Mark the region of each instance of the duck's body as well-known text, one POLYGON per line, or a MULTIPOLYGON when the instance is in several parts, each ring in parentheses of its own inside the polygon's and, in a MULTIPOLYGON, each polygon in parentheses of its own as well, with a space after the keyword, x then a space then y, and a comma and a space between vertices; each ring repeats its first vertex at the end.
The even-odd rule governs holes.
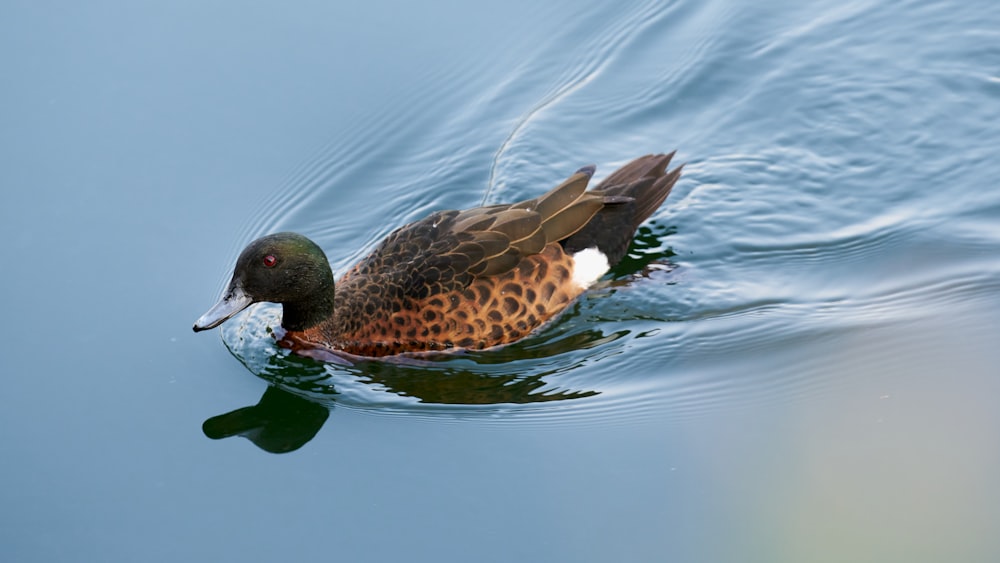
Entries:
POLYGON ((666 172, 672 154, 642 156, 612 174, 593 190, 584 191, 595 169, 587 166, 541 197, 517 203, 438 213, 395 230, 373 252, 343 275, 334 288, 333 276, 323 251, 305 237, 290 232, 270 235, 254 241, 241 253, 231 284, 221 301, 193 325, 196 331, 215 327, 255 301, 282 302, 286 337, 300 344, 364 357, 451 349, 480 349, 515 342, 554 317, 624 256, 636 228, 663 203, 680 174, 680 168, 666 172))
POLYGON ((480 349, 516 341, 560 311, 583 291, 584 287, 569 282, 573 259, 556 243, 549 243, 540 253, 524 257, 513 269, 498 275, 475 277, 466 283, 459 281, 445 284, 438 292, 409 292, 401 281, 386 279, 381 291, 372 291, 372 282, 357 267, 338 281, 334 312, 337 322, 323 323, 291 335, 295 339, 361 356, 379 356, 404 352, 439 350, 454 348, 480 349))

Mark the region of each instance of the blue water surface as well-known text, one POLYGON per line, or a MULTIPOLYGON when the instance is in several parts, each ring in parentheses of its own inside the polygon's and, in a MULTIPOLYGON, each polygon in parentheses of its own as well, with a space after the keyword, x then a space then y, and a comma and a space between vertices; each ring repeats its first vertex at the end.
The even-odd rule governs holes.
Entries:
POLYGON ((8 318, 2 329, 0 552, 9 561, 763 561, 997 561, 1000 512, 1000 347, 1000 159, 1000 10, 989 2, 607 2, 377 3, 355 6, 326 3, 8 3, 0 9, 0 150, 2 281, 8 318), (262 234, 291 229, 316 239, 341 274, 395 227, 438 210, 535 197, 587 163, 598 165, 598 180, 637 155, 675 150, 686 171, 665 205, 640 230, 627 260, 548 328, 509 348, 406 363, 325 364, 289 355, 273 343, 281 308, 261 304, 211 333, 194 335, 190 325, 219 295, 244 244, 262 234))

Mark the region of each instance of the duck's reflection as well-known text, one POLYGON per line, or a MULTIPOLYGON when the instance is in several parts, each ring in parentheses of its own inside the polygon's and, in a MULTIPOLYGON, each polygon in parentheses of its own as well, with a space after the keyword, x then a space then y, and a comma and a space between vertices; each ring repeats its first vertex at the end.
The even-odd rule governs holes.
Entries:
MULTIPOLYGON (((300 448, 315 436, 328 418, 330 409, 336 404, 338 393, 323 363, 294 355, 270 357, 266 370, 259 374, 271 383, 257 404, 213 417, 203 423, 205 436, 214 439, 243 436, 265 451, 273 453, 287 453, 300 448)), ((583 398, 599 394, 593 390, 556 389, 548 378, 555 374, 548 371, 529 375, 500 373, 458 368, 430 361, 412 365, 383 361, 363 361, 348 367, 338 366, 365 383, 401 397, 416 398, 420 403, 444 405, 487 405, 539 403, 583 398)), ((545 347, 533 352, 543 356, 610 342, 624 336, 625 332, 606 335, 597 331, 586 331, 562 339, 550 340, 545 347)), ((506 352, 501 352, 474 359, 475 365, 485 367, 492 362, 503 363, 506 352)), ((528 350, 522 349, 518 354, 523 358, 528 350)))
POLYGON ((206 420, 203 425, 203 431, 210 439, 220 439, 238 435, 246 438, 265 451, 273 453, 286 453, 299 449, 316 435, 329 416, 329 411, 327 407, 270 385, 256 405, 241 408, 206 420))

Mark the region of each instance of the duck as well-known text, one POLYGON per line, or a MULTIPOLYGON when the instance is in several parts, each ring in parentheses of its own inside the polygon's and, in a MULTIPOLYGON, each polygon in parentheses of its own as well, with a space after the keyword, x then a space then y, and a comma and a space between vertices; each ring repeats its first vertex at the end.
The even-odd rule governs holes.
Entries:
POLYGON ((395 229, 366 256, 337 279, 322 248, 304 235, 288 232, 269 234, 253 241, 239 254, 232 277, 219 301, 194 323, 194 332, 215 328, 256 302, 280 303, 282 340, 295 343, 296 349, 315 349, 357 357, 376 357, 462 350, 483 350, 517 342, 547 324, 624 258, 638 227, 662 205, 681 175, 683 165, 668 170, 675 151, 668 154, 648 154, 628 162, 591 189, 586 189, 596 169, 593 165, 582 167, 560 184, 538 197, 513 203, 458 210, 443 210, 395 229))

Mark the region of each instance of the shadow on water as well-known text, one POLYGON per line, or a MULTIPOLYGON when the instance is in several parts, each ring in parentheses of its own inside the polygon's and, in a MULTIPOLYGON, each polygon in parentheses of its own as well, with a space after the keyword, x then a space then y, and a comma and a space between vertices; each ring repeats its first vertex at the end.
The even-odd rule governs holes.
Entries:
MULTIPOLYGON (((280 306, 260 303, 252 312, 223 326, 223 337, 231 352, 253 373, 270 384, 258 403, 207 419, 202 426, 206 436, 215 440, 241 435, 270 453, 287 453, 300 448, 316 435, 336 405, 406 411, 432 407, 441 412, 467 415, 495 413, 498 408, 581 399, 601 394, 595 382, 568 381, 565 376, 612 344, 630 335, 630 329, 604 330, 598 325, 581 325, 579 302, 546 329, 519 342, 493 350, 433 354, 372 360, 299 356, 277 345, 273 327, 280 325, 280 306)), ((640 228, 627 257, 611 272, 609 285, 622 285, 653 270, 672 268, 668 260, 674 253, 661 239, 673 230, 654 225, 640 228)))

